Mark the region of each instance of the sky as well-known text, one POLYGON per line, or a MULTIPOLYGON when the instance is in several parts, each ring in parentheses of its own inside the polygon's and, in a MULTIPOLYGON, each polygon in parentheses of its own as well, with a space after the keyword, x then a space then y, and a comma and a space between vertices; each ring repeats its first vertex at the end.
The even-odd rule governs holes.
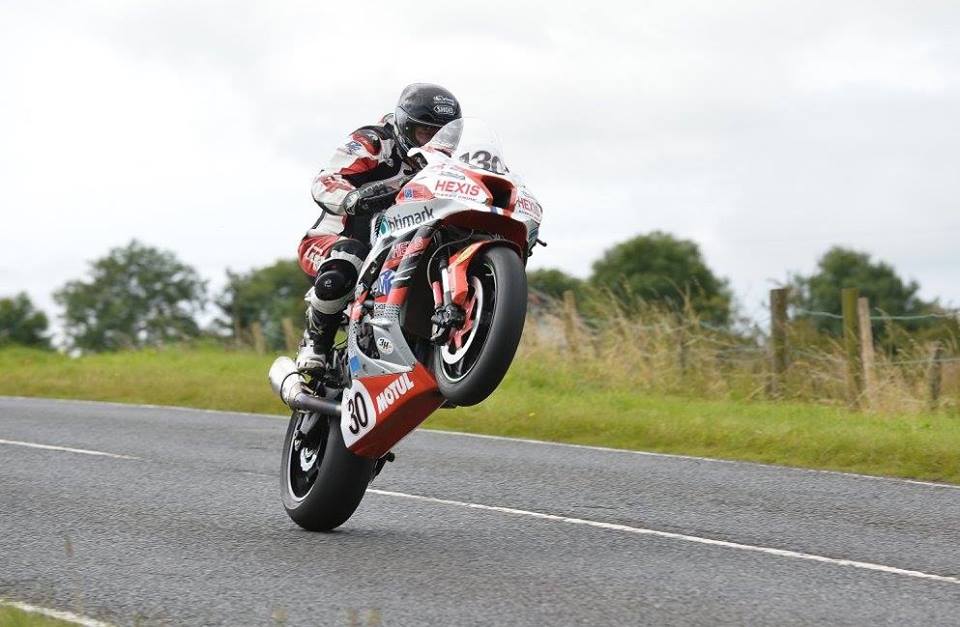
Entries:
POLYGON ((294 256, 297 242, 319 213, 308 192, 313 176, 352 130, 392 111, 402 87, 411 82, 439 82, 458 96, 466 115, 482 118, 501 134, 507 163, 520 173, 545 208, 541 237, 550 244, 533 255, 529 268, 557 267, 583 277, 607 247, 635 235, 659 229, 698 242, 710 267, 729 280, 743 311, 761 318, 768 291, 793 272, 810 273, 829 246, 844 245, 868 252, 922 285, 921 296, 960 307, 960 2, 644 0, 628 2, 377 2, 109 1, 60 2, 0 0, 0 297, 23 291, 55 317, 54 289, 87 273, 89 261, 134 238, 174 252, 220 289, 227 269, 243 271, 294 256))

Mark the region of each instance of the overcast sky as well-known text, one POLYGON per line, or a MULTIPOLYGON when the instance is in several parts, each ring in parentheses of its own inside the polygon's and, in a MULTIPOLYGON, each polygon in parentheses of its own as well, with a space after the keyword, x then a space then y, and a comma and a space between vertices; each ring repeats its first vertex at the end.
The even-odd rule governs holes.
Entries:
POLYGON ((318 214, 308 192, 312 176, 349 132, 391 110, 404 84, 423 81, 443 84, 458 96, 466 114, 486 119, 502 136, 508 163, 524 177, 545 208, 541 237, 551 244, 531 258, 531 268, 555 266, 584 277, 604 248, 635 234, 661 229, 699 242, 712 269, 730 279, 742 306, 756 314, 769 289, 790 271, 809 272, 829 245, 846 244, 871 253, 922 284, 922 296, 960 305, 960 14, 959 2, 806 1, 460 2, 214 2, 0 1, 0 296, 26 290, 48 313, 56 313, 50 294, 67 280, 84 275, 88 261, 133 238, 174 251, 219 287, 226 269, 243 270, 294 255, 300 236, 318 214))

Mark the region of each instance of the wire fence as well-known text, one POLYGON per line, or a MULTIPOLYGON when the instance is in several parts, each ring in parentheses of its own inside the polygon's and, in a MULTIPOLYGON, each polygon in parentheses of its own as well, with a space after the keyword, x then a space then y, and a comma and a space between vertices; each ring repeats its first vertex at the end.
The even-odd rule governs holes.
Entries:
POLYGON ((846 302, 841 313, 788 306, 781 292, 778 309, 771 300, 769 315, 760 320, 734 320, 727 324, 700 319, 689 307, 679 310, 642 304, 602 303, 590 299, 579 305, 571 293, 545 303, 542 310, 557 323, 540 344, 548 360, 557 352, 557 340, 569 354, 565 363, 582 364, 586 360, 601 386, 611 379, 662 392, 711 396, 726 394, 738 398, 785 398, 907 411, 923 408, 949 407, 960 411, 960 326, 960 310, 941 310, 920 314, 889 314, 859 298, 846 302), (845 321, 841 331, 793 323, 811 318, 845 321), (935 323, 918 330, 913 322, 925 320, 935 323), (885 324, 878 332, 874 323, 860 326, 864 320, 885 324))
MULTIPOLYGON (((875 309, 879 314, 870 316, 870 320, 875 321, 909 321, 943 319, 960 321, 960 310, 955 310, 942 313, 911 314, 909 315, 895 315, 887 314, 879 309, 875 309)), ((795 315, 843 320, 843 315, 831 312, 811 310, 795 307, 793 311, 795 315)))

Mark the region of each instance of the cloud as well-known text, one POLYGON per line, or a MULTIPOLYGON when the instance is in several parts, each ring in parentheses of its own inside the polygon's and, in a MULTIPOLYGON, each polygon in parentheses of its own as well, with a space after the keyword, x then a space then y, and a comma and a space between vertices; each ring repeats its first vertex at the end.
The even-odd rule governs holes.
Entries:
POLYGON ((700 241, 713 268, 731 279, 742 300, 755 311, 770 282, 792 270, 808 271, 828 245, 842 242, 868 251, 922 282, 925 294, 960 303, 956 238, 960 223, 957 169, 958 46, 949 28, 960 16, 956 3, 662 2, 633 3, 454 3, 425 9, 422 3, 208 2, 8 3, 0 30, 0 138, 0 183, 4 192, 4 228, 0 234, 0 292, 26 289, 47 308, 51 290, 84 272, 84 262, 133 237, 174 250, 218 283, 225 268, 244 269, 292 254, 298 239, 317 213, 308 195, 309 180, 347 132, 389 111, 404 84, 422 80, 444 83, 460 97, 468 114, 485 118, 501 132, 510 166, 522 172, 545 206, 543 237, 552 245, 533 256, 533 267, 554 265, 583 276, 605 247, 632 234, 660 228, 700 241))

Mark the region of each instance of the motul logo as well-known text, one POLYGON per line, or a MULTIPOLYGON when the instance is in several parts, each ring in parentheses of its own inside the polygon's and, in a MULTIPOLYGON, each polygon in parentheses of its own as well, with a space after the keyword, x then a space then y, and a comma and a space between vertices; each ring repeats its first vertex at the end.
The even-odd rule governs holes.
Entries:
POLYGON ((435 187, 435 191, 441 191, 451 193, 457 193, 472 196, 476 196, 480 194, 480 188, 478 185, 465 182, 461 183, 454 181, 445 180, 447 181, 438 181, 435 187))
POLYGON ((414 388, 414 384, 407 374, 402 374, 385 388, 384 391, 377 395, 375 400, 377 407, 377 413, 380 414, 393 404, 410 390, 414 388))

